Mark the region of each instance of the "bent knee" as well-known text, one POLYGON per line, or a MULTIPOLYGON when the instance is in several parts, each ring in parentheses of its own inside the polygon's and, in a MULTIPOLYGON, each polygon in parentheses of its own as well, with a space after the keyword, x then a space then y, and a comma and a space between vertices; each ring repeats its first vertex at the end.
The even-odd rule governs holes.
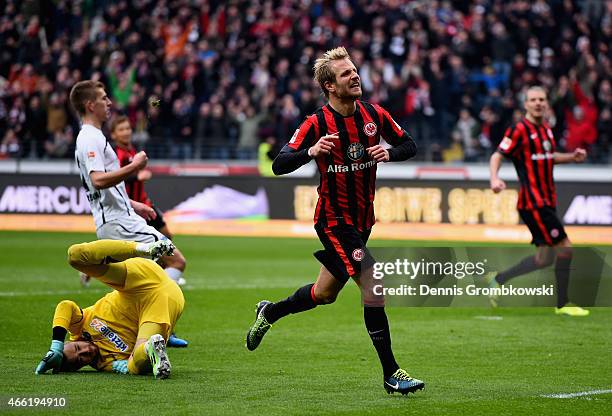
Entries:
POLYGON ((73 267, 77 267, 77 266, 85 264, 86 257, 85 254, 85 242, 80 244, 75 244, 69 247, 67 254, 68 254, 68 263, 73 267))
POLYGON ((370 295, 366 294, 364 294, 362 298, 363 300, 364 306, 371 307, 384 307, 385 305, 385 297, 383 296, 379 296, 371 294, 370 295))
POLYGON ((315 289, 314 294, 314 296, 316 300, 316 303, 321 305, 324 304, 330 304, 334 303, 337 298, 337 294, 336 293, 324 292, 318 293, 315 289))
POLYGON ((167 267, 171 267, 184 271, 186 267, 186 261, 185 257, 181 253, 177 251, 171 256, 165 256, 162 258, 163 264, 167 267))
POLYGON ((573 256, 573 248, 570 246, 566 246, 564 247, 560 247, 557 251, 557 257, 560 258, 571 259, 573 256))
POLYGON ((536 258, 535 263, 538 268, 545 268, 553 264, 554 256, 550 256, 550 257, 542 259, 537 259, 536 258))
POLYGON ((70 308, 75 304, 74 301, 64 299, 57 304, 56 309, 66 308, 70 308))

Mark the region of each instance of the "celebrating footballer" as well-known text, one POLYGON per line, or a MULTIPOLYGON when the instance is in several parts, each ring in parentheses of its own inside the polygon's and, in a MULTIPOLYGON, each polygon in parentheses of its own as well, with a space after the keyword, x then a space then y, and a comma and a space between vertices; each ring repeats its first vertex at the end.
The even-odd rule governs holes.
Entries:
POLYGON ((256 320, 247 333, 246 345, 249 350, 255 350, 272 324, 285 316, 306 311, 321 305, 333 303, 348 280, 352 278, 362 289, 365 325, 382 365, 384 387, 389 393, 398 392, 404 394, 424 389, 424 382, 412 377, 397 364, 392 350, 390 332, 383 300, 373 295, 367 277, 368 265, 373 261, 365 248, 374 222, 374 200, 377 163, 407 160, 416 154, 416 145, 410 135, 398 125, 384 108, 359 100, 362 94, 360 77, 346 49, 339 47, 328 51, 314 63, 314 77, 329 102, 305 120, 273 162, 274 174, 281 175, 294 171, 312 160, 316 162, 320 175, 319 197, 314 216, 315 229, 324 249, 313 254, 322 264, 316 281, 300 288, 286 299, 278 302, 260 301, 256 308, 256 320), (380 143, 381 137, 394 147, 387 149, 380 143))

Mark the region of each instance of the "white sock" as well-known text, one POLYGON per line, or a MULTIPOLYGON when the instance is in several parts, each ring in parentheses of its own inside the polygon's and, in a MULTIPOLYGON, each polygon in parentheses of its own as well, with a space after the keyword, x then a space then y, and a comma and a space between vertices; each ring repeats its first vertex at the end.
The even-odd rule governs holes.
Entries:
POLYGON ((151 258, 150 254, 149 252, 151 243, 137 243, 136 250, 136 254, 140 257, 151 258))
POLYGON ((182 276, 183 272, 180 270, 176 268, 172 267, 167 267, 165 270, 166 273, 173 281, 178 282, 179 280, 182 276))

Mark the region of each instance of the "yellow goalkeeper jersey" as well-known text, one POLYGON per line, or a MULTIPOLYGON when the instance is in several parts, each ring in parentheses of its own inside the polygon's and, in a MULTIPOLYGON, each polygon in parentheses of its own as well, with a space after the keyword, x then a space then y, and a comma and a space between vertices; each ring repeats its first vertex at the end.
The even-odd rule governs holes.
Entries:
POLYGON ((155 262, 141 258, 132 258, 125 261, 127 273, 124 287, 118 288, 104 296, 93 305, 83 310, 82 318, 76 322, 72 319, 69 329, 71 341, 84 340, 93 342, 99 349, 100 354, 98 360, 91 365, 101 371, 112 371, 112 362, 116 360, 127 360, 131 354, 137 339, 139 326, 145 322, 160 323, 165 329, 165 333, 161 334, 167 340, 184 307, 184 298, 181 290, 155 262))

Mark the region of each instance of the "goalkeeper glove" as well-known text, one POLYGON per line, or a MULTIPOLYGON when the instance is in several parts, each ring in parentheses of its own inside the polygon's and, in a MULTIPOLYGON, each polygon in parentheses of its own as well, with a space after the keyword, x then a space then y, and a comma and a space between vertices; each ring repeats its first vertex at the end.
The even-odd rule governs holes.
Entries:
POLYGON ((118 361, 113 361, 112 366, 112 370, 117 373, 123 374, 127 374, 129 373, 128 368, 128 360, 116 360, 118 361))
POLYGON ((59 372, 61 365, 63 357, 63 348, 64 344, 63 341, 53 340, 49 350, 43 358, 35 370, 35 374, 44 374, 47 370, 52 369, 54 374, 59 372))

